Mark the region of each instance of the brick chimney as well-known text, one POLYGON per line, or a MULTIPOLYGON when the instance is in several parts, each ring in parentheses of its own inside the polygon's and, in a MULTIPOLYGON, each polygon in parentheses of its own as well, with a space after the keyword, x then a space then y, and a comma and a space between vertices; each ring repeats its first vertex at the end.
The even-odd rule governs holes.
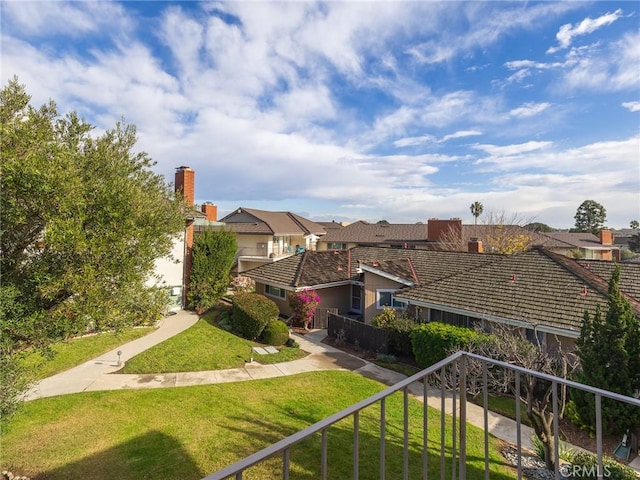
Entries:
POLYGON ((181 166, 176 169, 175 178, 175 192, 182 192, 183 195, 187 202, 190 206, 194 205, 195 179, 195 171, 187 166, 181 166))
MULTIPOLYGON (((183 195, 189 207, 194 206, 195 190, 195 171, 187 166, 181 166, 176 169, 175 178, 175 192, 183 195)), ((185 246, 183 270, 183 305, 186 306, 187 302, 187 297, 190 286, 190 277, 192 266, 192 255, 194 232, 193 219, 188 219, 185 228, 185 246)))
POLYGON ((211 221, 213 222, 217 221, 217 206, 214 204, 210 202, 205 202, 201 207, 201 211, 205 214, 206 218, 207 221, 211 221))
POLYGON ((477 238, 471 238, 468 243, 468 251, 474 253, 484 253, 484 249, 483 246, 482 241, 477 238))
POLYGON ((600 239, 600 243, 603 245, 612 245, 613 243, 612 231, 607 229, 604 229, 600 231, 599 235, 600 239))
POLYGON ((427 225, 427 239, 430 241, 436 242, 444 240, 453 241, 455 237, 461 238, 462 234, 462 223, 460 219, 454 219, 443 220, 437 219, 429 219, 427 225))

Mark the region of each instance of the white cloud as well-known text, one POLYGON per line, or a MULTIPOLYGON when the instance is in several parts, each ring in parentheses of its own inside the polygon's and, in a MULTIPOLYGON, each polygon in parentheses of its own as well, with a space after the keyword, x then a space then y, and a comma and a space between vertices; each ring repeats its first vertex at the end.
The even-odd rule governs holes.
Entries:
POLYGON ((446 135, 439 140, 439 143, 443 143, 453 139, 462 138, 472 136, 477 136, 482 135, 482 132, 477 130, 464 130, 462 131, 458 131, 451 134, 446 135))
POLYGON ((636 112, 640 111, 640 102, 638 101, 633 101, 631 102, 626 102, 622 103, 622 106, 632 112, 636 112))
MULTIPOLYGON (((474 145, 474 148, 481 150, 496 158, 505 157, 510 157, 521 154, 548 148, 552 145, 552 142, 544 141, 543 142, 537 141, 530 141, 522 144, 518 144, 502 146, 486 144, 480 144, 474 145)), ((484 163, 487 161, 483 160, 479 163, 484 163)))
POLYGON ((526 118, 531 117, 537 115, 546 110, 552 105, 547 102, 536 103, 532 102, 527 102, 517 108, 511 110, 509 113, 512 117, 521 118, 526 118))
POLYGON ((8 26, 10 31, 19 30, 23 34, 39 37, 54 34, 60 34, 75 37, 88 34, 101 34, 104 27, 112 28, 112 32, 121 31, 130 32, 133 27, 133 23, 126 13, 123 7, 114 2, 69 2, 65 1, 45 2, 29 2, 7 1, 2 3, 2 15, 12 21, 3 23, 4 30, 8 26))
POLYGON ((622 16, 622 10, 619 9, 614 12, 606 14, 594 19, 590 18, 586 18, 576 25, 566 24, 561 26, 556 36, 559 44, 557 47, 552 47, 547 50, 547 53, 554 53, 562 49, 568 48, 576 37, 592 33, 602 27, 612 24, 622 16))
POLYGON ((412 146, 423 145, 427 143, 433 142, 437 139, 431 135, 421 135, 423 136, 411 137, 406 137, 395 141, 394 144, 397 147, 403 147, 412 146))
POLYGON ((636 32, 627 34, 617 41, 610 44, 604 49, 586 50, 576 54, 567 64, 567 68, 563 74, 562 80, 566 86, 571 89, 579 88, 600 91, 612 91, 629 90, 638 91, 638 65, 640 65, 640 33, 636 32))

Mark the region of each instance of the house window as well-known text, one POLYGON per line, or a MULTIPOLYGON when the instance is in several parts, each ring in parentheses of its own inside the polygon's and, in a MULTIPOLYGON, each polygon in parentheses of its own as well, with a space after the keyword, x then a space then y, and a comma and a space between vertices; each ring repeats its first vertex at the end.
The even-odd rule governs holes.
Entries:
POLYGON ((347 250, 348 244, 339 242, 329 242, 328 247, 329 250, 347 250))
POLYGON ((265 294, 279 298, 283 299, 286 298, 286 291, 283 289, 269 285, 265 285, 265 294))
POLYGON ((407 303, 401 301, 394 298, 393 293, 396 290, 377 290, 377 309, 382 309, 385 307, 390 307, 398 309, 403 309, 407 307, 407 303))
POLYGON ((357 313, 361 313, 361 309, 362 287, 358 285, 351 285, 351 311, 357 313))
POLYGON ((544 346, 546 338, 545 337, 545 333, 539 331, 535 329, 530 329, 526 328, 525 333, 526 339, 533 344, 537 346, 544 346))

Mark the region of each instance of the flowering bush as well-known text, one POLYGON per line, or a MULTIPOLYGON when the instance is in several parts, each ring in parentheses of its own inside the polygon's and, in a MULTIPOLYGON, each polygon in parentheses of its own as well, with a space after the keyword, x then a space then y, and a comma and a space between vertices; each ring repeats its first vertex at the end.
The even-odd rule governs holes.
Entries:
POLYGON ((234 293, 249 293, 255 291, 255 281, 250 278, 245 276, 239 275, 234 278, 231 283, 231 287, 234 293))
POLYGON ((293 312, 297 321, 308 329, 315 314, 316 308, 320 301, 319 295, 313 290, 301 290, 303 291, 293 292, 289 294, 289 305, 293 312))

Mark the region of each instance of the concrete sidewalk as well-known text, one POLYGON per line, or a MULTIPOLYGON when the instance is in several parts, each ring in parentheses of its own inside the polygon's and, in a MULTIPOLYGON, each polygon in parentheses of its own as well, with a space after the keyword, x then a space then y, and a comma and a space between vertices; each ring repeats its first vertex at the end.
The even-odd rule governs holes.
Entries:
MULTIPOLYGON (((69 370, 45 379, 33 386, 26 395, 26 400, 30 400, 59 395, 89 391, 176 387, 245 381, 285 376, 314 371, 335 369, 352 371, 390 386, 406 378, 405 375, 386 369, 321 342, 326 336, 326 330, 316 330, 303 335, 291 334, 302 349, 310 354, 305 357, 294 361, 265 365, 255 362, 248 362, 241 368, 210 371, 157 374, 116 374, 122 367, 118 362, 117 352, 121 351, 120 360, 124 362, 147 349, 187 329, 198 321, 198 316, 190 312, 182 311, 175 315, 164 318, 156 331, 146 336, 121 346, 97 358, 69 370)), ((499 414, 488 412, 488 431, 494 436, 514 446, 517 442, 516 422, 499 414)), ((484 430, 484 409, 467 401, 467 422, 484 430)), ((525 425, 520 425, 522 449, 533 450, 532 444, 533 430, 525 425)), ((433 390, 428 399, 429 405, 437 410, 441 409, 440 390, 433 390)), ((422 402, 423 385, 416 383, 408 391, 422 402)), ((445 413, 452 413, 452 404, 450 396, 445 402, 445 413)), ((640 472, 640 456, 628 465, 640 472)), ((459 413, 459 402, 456 407, 459 413)))
POLYGON ((199 316, 192 312, 180 311, 174 315, 168 316, 160 320, 158 328, 150 334, 125 344, 96 358, 68 370, 42 380, 34 385, 25 395, 25 400, 30 400, 47 397, 93 390, 105 390, 121 388, 126 388, 121 381, 110 381, 109 377, 118 377, 118 375, 108 375, 119 370, 126 361, 146 350, 187 329, 198 321, 199 316), (103 384, 107 388, 98 388, 103 384), (118 351, 122 352, 118 358, 118 351), (118 364, 119 358, 122 364, 118 364))
MULTIPOLYGON (((256 362, 247 362, 244 367, 224 370, 157 374, 116 374, 122 367, 118 362, 117 352, 121 350, 122 363, 145 350, 185 330, 197 322, 198 315, 182 311, 175 315, 164 318, 156 331, 146 336, 121 346, 97 358, 69 370, 40 381, 30 389, 26 396, 27 400, 81 392, 108 390, 177 387, 244 381, 285 376, 314 371, 336 369, 353 371, 387 385, 393 385, 407 376, 378 366, 322 342, 326 334, 326 330, 316 330, 304 335, 291 334, 299 344, 301 349, 309 353, 305 358, 293 361, 267 365, 256 362)), ((514 421, 490 412, 489 419, 489 432, 512 444, 516 444, 516 430, 514 421)), ((484 424, 483 409, 468 402, 467 407, 468 422, 482 428, 484 424)), ((532 433, 528 427, 522 426, 522 440, 524 448, 531 448, 530 438, 532 433)), ((430 406, 439 409, 441 405, 438 391, 428 398, 430 406)), ((422 399, 422 384, 414 384, 410 390, 416 398, 422 399)), ((452 403, 449 398, 446 404, 446 413, 452 413, 452 403)))

